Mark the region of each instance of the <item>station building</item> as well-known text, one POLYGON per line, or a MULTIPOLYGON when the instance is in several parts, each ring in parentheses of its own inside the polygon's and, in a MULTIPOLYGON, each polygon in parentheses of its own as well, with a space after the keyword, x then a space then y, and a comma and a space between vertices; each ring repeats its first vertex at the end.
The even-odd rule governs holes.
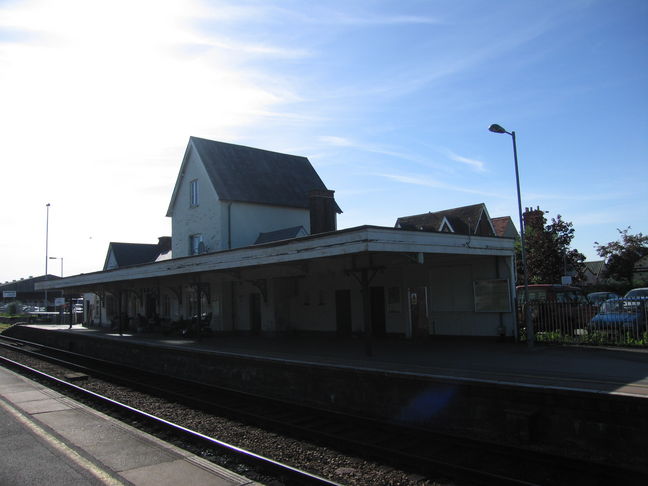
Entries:
POLYGON ((400 218, 394 227, 363 226, 337 230, 337 216, 341 210, 307 158, 190 137, 166 214, 172 218, 171 252, 167 236, 146 248, 111 243, 103 271, 37 284, 39 288, 87 295, 86 324, 105 327, 116 326, 133 331, 198 321, 215 333, 281 334, 286 333, 318 333, 373 336, 397 335, 409 338, 437 335, 468 336, 515 336, 516 330, 513 300, 515 284, 514 238, 499 236, 484 204, 400 218))

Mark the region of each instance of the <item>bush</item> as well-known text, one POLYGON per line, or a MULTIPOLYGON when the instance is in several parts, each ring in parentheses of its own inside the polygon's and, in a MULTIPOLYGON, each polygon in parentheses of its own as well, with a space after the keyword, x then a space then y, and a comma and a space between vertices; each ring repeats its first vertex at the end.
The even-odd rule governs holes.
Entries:
POLYGON ((6 312, 11 316, 14 316, 20 313, 22 309, 22 306, 20 302, 16 301, 13 301, 8 304, 6 308, 6 312))

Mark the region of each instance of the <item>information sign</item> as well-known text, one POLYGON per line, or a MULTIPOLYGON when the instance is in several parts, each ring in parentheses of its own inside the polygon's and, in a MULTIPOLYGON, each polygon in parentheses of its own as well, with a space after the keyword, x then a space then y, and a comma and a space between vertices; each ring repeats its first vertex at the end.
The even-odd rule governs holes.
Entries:
POLYGON ((478 280, 474 282, 475 312, 511 312, 509 281, 506 279, 493 279, 491 280, 478 280))

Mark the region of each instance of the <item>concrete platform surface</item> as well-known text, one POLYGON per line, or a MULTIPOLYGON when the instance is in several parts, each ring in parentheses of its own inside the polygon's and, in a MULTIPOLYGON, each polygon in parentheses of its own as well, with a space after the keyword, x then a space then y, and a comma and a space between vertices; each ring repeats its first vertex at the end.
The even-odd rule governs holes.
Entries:
POLYGON ((23 486, 47 484, 51 486, 119 485, 158 486, 183 484, 225 486, 258 484, 100 413, 0 366, 0 483, 4 486, 23 486))
POLYGON ((371 356, 367 356, 365 341, 357 338, 342 339, 327 335, 309 336, 217 336, 195 339, 149 334, 114 334, 101 329, 76 326, 39 325, 33 326, 65 332, 91 334, 103 338, 129 340, 151 344, 220 353, 253 356, 281 360, 426 375, 455 380, 479 381, 537 387, 629 395, 648 398, 648 348, 621 348, 586 346, 561 346, 539 345, 530 350, 526 344, 457 338, 449 339, 431 337, 423 341, 394 338, 372 339, 371 344, 371 356))

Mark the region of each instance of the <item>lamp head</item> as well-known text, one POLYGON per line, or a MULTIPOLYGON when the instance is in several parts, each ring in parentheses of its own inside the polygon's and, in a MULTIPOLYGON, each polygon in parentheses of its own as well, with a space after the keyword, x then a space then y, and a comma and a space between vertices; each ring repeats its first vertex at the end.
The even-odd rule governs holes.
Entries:
POLYGON ((491 124, 489 128, 489 131, 496 133, 508 133, 503 127, 497 124, 491 124))

